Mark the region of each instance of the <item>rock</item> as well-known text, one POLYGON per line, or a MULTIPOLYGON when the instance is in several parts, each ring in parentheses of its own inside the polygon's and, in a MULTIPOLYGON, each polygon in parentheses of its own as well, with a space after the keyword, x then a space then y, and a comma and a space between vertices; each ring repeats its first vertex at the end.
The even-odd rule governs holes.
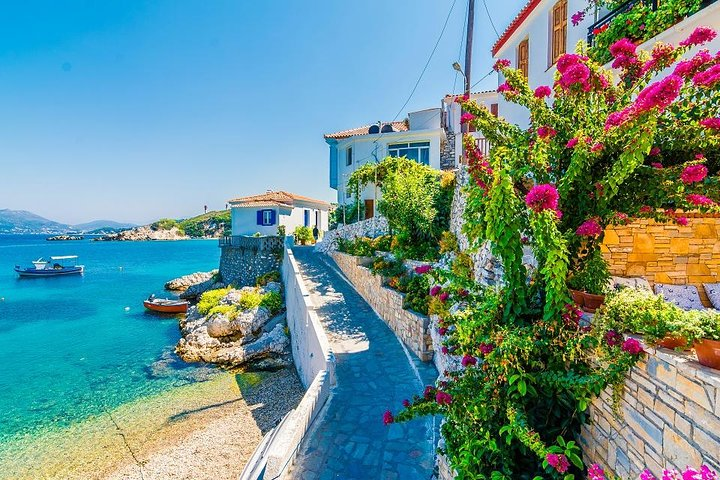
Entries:
POLYGON ((218 269, 207 272, 197 272, 176 278, 165 283, 164 288, 168 290, 179 291, 187 290, 189 287, 209 280, 218 274, 218 269))
POLYGON ((263 307, 258 307, 253 309, 244 311, 238 314, 236 318, 230 319, 224 315, 220 314, 213 315, 207 322, 207 332, 210 337, 218 338, 223 337, 236 337, 240 336, 244 339, 252 338, 254 334, 260 330, 268 321, 270 317, 268 310, 263 307))
POLYGON ((154 229, 147 225, 145 226, 137 227, 130 229, 96 238, 92 241, 137 241, 160 240, 185 240, 191 238, 180 231, 176 226, 169 229, 154 229))
POLYGON ((201 296, 204 292, 225 287, 224 283, 220 281, 217 281, 217 276, 213 276, 205 281, 190 286, 183 292, 179 294, 179 298, 193 300, 201 296))
POLYGON ((84 239, 84 236, 80 235, 81 236, 61 235, 57 235, 55 236, 48 237, 47 236, 46 241, 79 241, 84 239))
POLYGON ((261 287, 261 292, 264 293, 273 292, 277 293, 281 293, 282 288, 282 284, 278 282, 268 282, 265 286, 261 287))

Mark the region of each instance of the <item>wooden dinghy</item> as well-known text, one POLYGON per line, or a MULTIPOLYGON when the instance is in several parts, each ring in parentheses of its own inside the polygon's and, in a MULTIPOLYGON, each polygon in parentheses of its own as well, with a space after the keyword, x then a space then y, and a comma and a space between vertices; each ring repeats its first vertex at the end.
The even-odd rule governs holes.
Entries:
POLYGON ((156 298, 152 296, 143 302, 144 306, 149 310, 162 313, 186 313, 189 305, 189 301, 163 298, 156 298))

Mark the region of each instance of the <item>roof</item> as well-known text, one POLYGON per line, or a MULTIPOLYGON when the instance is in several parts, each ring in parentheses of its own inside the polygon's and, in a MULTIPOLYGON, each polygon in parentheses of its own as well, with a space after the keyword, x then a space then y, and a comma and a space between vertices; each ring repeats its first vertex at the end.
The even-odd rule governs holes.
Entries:
MULTIPOLYGON (((487 91, 476 92, 472 92, 470 93, 471 97, 474 96, 481 96, 491 94, 497 94, 497 90, 485 90, 487 91)), ((446 99, 451 98, 453 98, 464 95, 461 93, 457 94, 446 94, 444 98, 446 99)))
MULTIPOLYGON (((324 138, 337 139, 342 139, 354 136, 369 135, 369 128, 375 125, 379 125, 376 123, 356 128, 333 133, 324 135, 324 138)), ((395 122, 382 122, 383 125, 390 123, 392 124, 394 132, 401 132, 408 131, 408 127, 404 121, 397 121, 395 122)))
POLYGON ((513 20, 496 42, 492 48, 493 57, 517 30, 534 10, 541 2, 541 0, 529 0, 528 2, 513 20))
POLYGON ((293 207, 296 201, 311 203, 321 206, 330 207, 329 203, 324 201, 283 191, 269 191, 263 194, 236 198, 229 201, 230 204, 235 207, 293 207))

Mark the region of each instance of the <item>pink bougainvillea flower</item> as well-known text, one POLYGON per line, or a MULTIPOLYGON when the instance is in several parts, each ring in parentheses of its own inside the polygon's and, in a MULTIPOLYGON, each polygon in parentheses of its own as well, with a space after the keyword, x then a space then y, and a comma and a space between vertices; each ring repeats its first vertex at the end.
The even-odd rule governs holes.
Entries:
POLYGON ((474 114, 467 112, 466 112, 461 115, 460 120, 461 124, 464 123, 470 122, 472 120, 476 118, 474 114))
POLYGON ((611 45, 609 48, 610 53, 615 59, 612 65, 612 68, 621 68, 626 69, 638 63, 638 59, 636 53, 636 46, 633 42, 626 38, 622 38, 611 45))
POLYGON ((562 473, 566 472, 570 466, 569 462, 565 455, 561 454, 555 454, 551 453, 546 455, 546 459, 549 465, 551 465, 557 472, 562 473))
POLYGON ((410 407, 410 401, 408 399, 404 399, 402 403, 403 407, 407 408, 410 407))
POLYGON ((537 129, 537 134, 539 138, 550 138, 554 137, 557 133, 556 130, 551 127, 547 126, 542 126, 537 129))
POLYGON ((544 98, 550 96, 552 92, 551 88, 548 86, 544 86, 544 85, 536 88, 534 92, 534 96, 537 98, 544 98))
POLYGON ((479 346, 479 350, 481 354, 486 355, 491 354, 495 347, 494 345, 495 344, 482 342, 479 346))
POLYGON ((672 45, 668 44, 658 43, 653 48, 651 55, 651 59, 644 64, 641 70, 641 74, 644 74, 651 70, 659 70, 670 66, 675 61, 676 57, 675 53, 676 51, 672 45))
POLYGON ((661 111, 671 104, 677 97, 684 82, 681 76, 675 75, 669 75, 663 79, 647 86, 639 93, 634 105, 638 114, 656 108, 661 111))
POLYGON ((713 40, 717 35, 716 31, 708 27, 700 26, 695 29, 690 35, 689 37, 679 43, 680 46, 694 46, 703 44, 713 40))
POLYGON ((429 294, 432 296, 437 296, 441 291, 441 287, 438 285, 434 285, 430 290, 429 294))
POLYGON ((594 464, 589 467, 588 472, 588 480, 606 480, 604 471, 598 464, 594 464))
POLYGON ((585 19, 586 13, 584 10, 582 10, 575 13, 571 16, 571 19, 573 26, 577 26, 585 19))
POLYGON ((683 226, 687 226, 688 225, 688 221, 686 217, 682 216, 675 218, 675 222, 679 225, 683 226))
POLYGON ((588 57, 572 53, 566 53, 559 57, 556 65, 558 70, 561 74, 566 72, 569 67, 573 65, 587 61, 588 57))
POLYGON ((629 216, 626 214, 622 212, 616 212, 614 215, 614 219, 616 223, 621 224, 625 224, 629 223, 629 216))
POLYGON ((445 392, 438 390, 435 396, 435 399, 439 406, 440 405, 448 405, 452 403, 452 396, 449 394, 445 392))
POLYGON ((387 410, 383 415, 383 421, 384 425, 388 425, 394 423, 394 417, 390 410, 387 410))
POLYGON ((646 469, 639 475, 639 480, 657 480, 650 470, 646 469))
POLYGON ((631 338, 627 338, 623 343, 621 349, 633 355, 637 355, 643 352, 642 346, 637 339, 631 338))
POLYGON ((441 335, 445 335, 446 334, 448 329, 445 327, 441 327, 438 329, 438 333, 441 335))
POLYGON ((711 88, 716 86, 720 81, 720 64, 712 66, 706 70, 697 73, 693 76, 692 80, 695 85, 700 87, 704 87, 711 88))
POLYGON ((578 138, 572 138, 567 142, 566 147, 567 148, 574 148, 578 143, 579 142, 578 138))
POLYGON ((662 480, 682 480, 678 471, 674 469, 664 469, 663 471, 662 480))
POLYGON ((599 223, 594 219, 589 219, 584 222, 577 228, 575 233, 580 236, 594 237, 598 236, 602 234, 603 230, 599 223))
POLYGON ((499 71, 510 66, 511 64, 510 60, 506 59, 500 59, 495 62, 493 68, 495 71, 499 71))
POLYGON ((607 344, 611 347, 619 345, 623 341, 623 336, 615 330, 608 330, 605 335, 605 339, 607 344))
POLYGON ((655 146, 653 147, 652 147, 649 153, 650 156, 656 156, 660 154, 661 152, 660 148, 656 146, 655 146))
POLYGON ((578 84, 584 87, 586 86, 591 74, 590 70, 584 63, 576 63, 576 64, 569 66, 565 72, 561 75, 560 82, 561 86, 567 88, 578 84))
POLYGON ((423 397, 427 400, 429 400, 433 398, 435 393, 435 387, 431 386, 432 385, 427 385, 424 390, 423 395, 423 397))
POLYGON ((603 150, 604 149, 604 145, 602 143, 598 142, 591 147, 590 151, 593 152, 599 152, 603 150))
POLYGON ((469 291, 465 289, 461 289, 458 291, 458 295, 462 298, 464 298, 468 296, 469 295, 469 291))
POLYGON ((473 356, 469 355, 465 354, 467 355, 464 355, 461 361, 462 366, 467 368, 468 366, 472 366, 476 365, 477 361, 477 359, 473 356))
POLYGON ((607 131, 613 127, 619 126, 623 124, 632 118, 634 111, 632 108, 624 108, 626 109, 609 114, 606 120, 604 129, 607 131))
POLYGON ((536 212, 540 212, 544 210, 553 210, 557 211, 559 196, 557 189, 553 184, 541 184, 533 187, 528 193, 525 198, 525 202, 527 206, 536 212))
POLYGON ((720 130, 720 117, 716 117, 714 118, 707 118, 700 121, 700 125, 701 125, 706 128, 711 129, 720 130))
POLYGON ((449 350, 447 346, 443 346, 441 349, 442 354, 447 355, 449 352, 449 350))
POLYGON ((691 59, 679 62, 678 63, 675 68, 673 74, 678 75, 684 78, 690 78, 703 68, 706 64, 715 60, 708 50, 701 50, 692 57, 691 59))
POLYGON ((703 195, 697 194, 689 194, 685 197, 688 203, 699 206, 704 206, 713 205, 714 201, 707 197, 703 195))
POLYGON ((690 184, 703 181, 706 177, 708 173, 707 167, 703 165, 692 165, 685 167, 681 174, 680 178, 682 182, 686 184, 690 184))
POLYGON ((717 480, 718 476, 716 472, 712 470, 706 465, 702 465, 700 470, 701 476, 701 480, 717 480))
POLYGON ((431 271, 432 267, 429 265, 422 265, 418 266, 414 269, 417 274, 425 274, 431 271))
POLYGON ((648 213, 652 211, 652 209, 650 206, 644 205, 645 206, 641 206, 641 207, 639 210, 640 213, 648 213))
POLYGON ((449 293, 447 292, 442 292, 438 297, 440 301, 444 303, 448 300, 449 296, 449 293))
POLYGON ((653 168, 658 169, 662 169, 664 168, 662 164, 663 163, 657 162, 652 162, 651 165, 653 168))
POLYGON ((516 90, 510 86, 507 82, 505 82, 498 87, 497 91, 500 93, 516 93, 516 90))

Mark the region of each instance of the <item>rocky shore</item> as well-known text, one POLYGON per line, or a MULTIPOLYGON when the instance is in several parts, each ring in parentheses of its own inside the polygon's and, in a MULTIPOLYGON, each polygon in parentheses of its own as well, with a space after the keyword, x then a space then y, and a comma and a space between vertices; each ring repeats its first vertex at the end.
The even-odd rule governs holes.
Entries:
POLYGON ((164 288, 173 291, 185 291, 190 287, 210 280, 218 274, 218 269, 207 272, 198 272, 186 275, 169 281, 165 283, 164 288))
POLYGON ((64 235, 57 235, 55 236, 48 237, 47 236, 46 241, 77 241, 84 240, 85 237, 81 235, 80 236, 64 235))
POLYGON ((168 229, 155 229, 150 226, 142 226, 96 238, 92 241, 137 241, 160 240, 186 240, 191 238, 184 234, 179 228, 175 227, 168 229))

